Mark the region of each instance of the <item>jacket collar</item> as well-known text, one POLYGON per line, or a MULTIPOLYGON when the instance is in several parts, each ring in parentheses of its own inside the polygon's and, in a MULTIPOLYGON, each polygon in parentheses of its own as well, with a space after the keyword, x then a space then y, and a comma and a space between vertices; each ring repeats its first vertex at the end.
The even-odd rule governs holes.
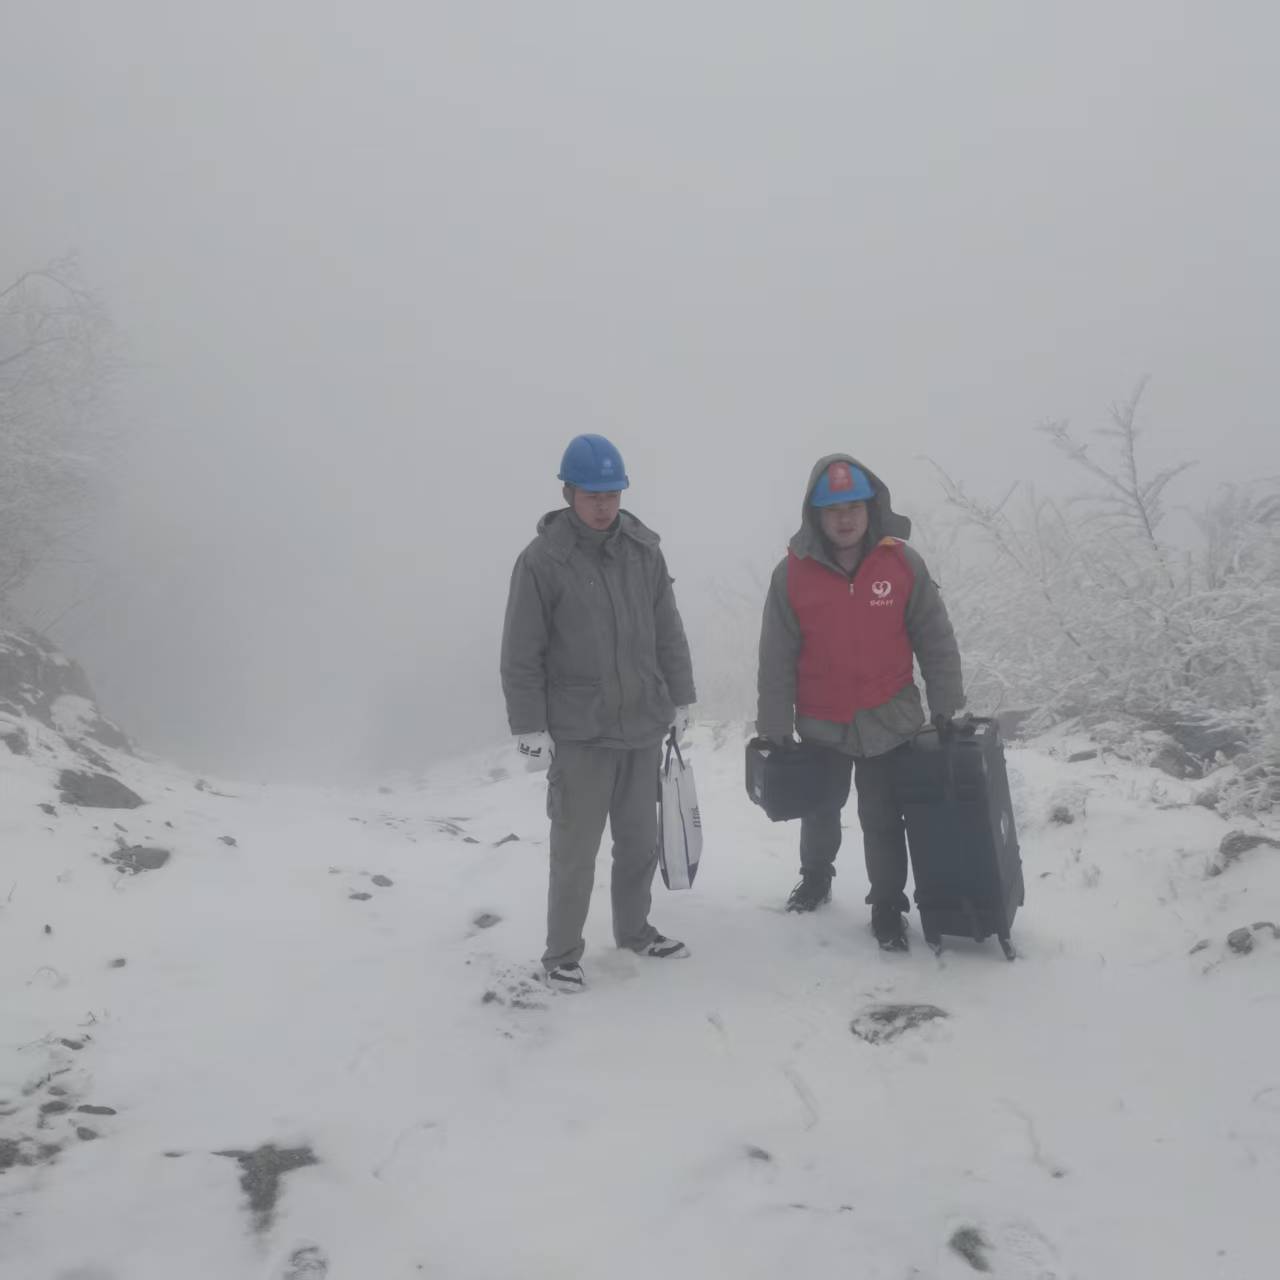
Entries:
MULTIPOLYGON (((578 534, 568 508, 559 508, 544 515, 538 523, 537 532, 544 540, 552 556, 562 562, 567 561, 578 542, 578 534)), ((644 547, 656 548, 660 542, 660 536, 624 509, 619 515, 618 526, 606 543, 606 552, 617 538, 626 538, 644 547)))

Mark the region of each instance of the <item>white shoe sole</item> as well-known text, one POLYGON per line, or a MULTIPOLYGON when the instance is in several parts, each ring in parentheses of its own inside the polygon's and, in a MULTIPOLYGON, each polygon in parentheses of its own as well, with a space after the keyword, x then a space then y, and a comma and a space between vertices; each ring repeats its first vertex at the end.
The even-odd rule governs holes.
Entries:
POLYGON ((543 982, 550 991, 571 995, 583 993, 586 989, 585 981, 581 983, 565 982, 553 979, 548 975, 544 975, 543 982))

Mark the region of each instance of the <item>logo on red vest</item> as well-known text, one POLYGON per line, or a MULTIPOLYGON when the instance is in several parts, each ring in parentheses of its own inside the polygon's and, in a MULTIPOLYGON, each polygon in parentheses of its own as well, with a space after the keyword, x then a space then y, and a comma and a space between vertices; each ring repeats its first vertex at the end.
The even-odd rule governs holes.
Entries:
POLYGON ((887 580, 876 580, 871 583, 871 589, 874 599, 869 602, 872 606, 893 605, 892 592, 892 583, 887 580))

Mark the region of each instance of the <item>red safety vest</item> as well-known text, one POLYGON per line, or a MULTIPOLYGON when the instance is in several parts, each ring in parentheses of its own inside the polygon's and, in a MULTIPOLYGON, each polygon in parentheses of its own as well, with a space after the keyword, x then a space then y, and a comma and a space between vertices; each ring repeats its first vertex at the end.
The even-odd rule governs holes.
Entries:
POLYGON ((812 558, 788 553, 787 596, 801 628, 802 644, 797 666, 796 715, 839 723, 850 723, 856 712, 882 705, 913 681, 913 652, 906 626, 905 609, 914 585, 915 575, 898 539, 885 538, 866 555, 851 579, 812 558))

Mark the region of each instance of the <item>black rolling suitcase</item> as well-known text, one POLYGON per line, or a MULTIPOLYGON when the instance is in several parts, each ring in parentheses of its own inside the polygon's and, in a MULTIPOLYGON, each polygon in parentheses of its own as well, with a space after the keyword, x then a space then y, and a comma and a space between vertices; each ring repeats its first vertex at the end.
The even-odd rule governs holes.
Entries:
POLYGON ((996 721, 985 718, 957 720, 955 735, 942 742, 934 729, 923 730, 900 754, 895 776, 898 799, 904 815, 915 885, 915 896, 926 941, 937 951, 944 935, 970 937, 979 942, 995 934, 1009 960, 1016 956, 1009 936, 1015 913, 1024 900, 1024 883, 1002 745, 996 721))

